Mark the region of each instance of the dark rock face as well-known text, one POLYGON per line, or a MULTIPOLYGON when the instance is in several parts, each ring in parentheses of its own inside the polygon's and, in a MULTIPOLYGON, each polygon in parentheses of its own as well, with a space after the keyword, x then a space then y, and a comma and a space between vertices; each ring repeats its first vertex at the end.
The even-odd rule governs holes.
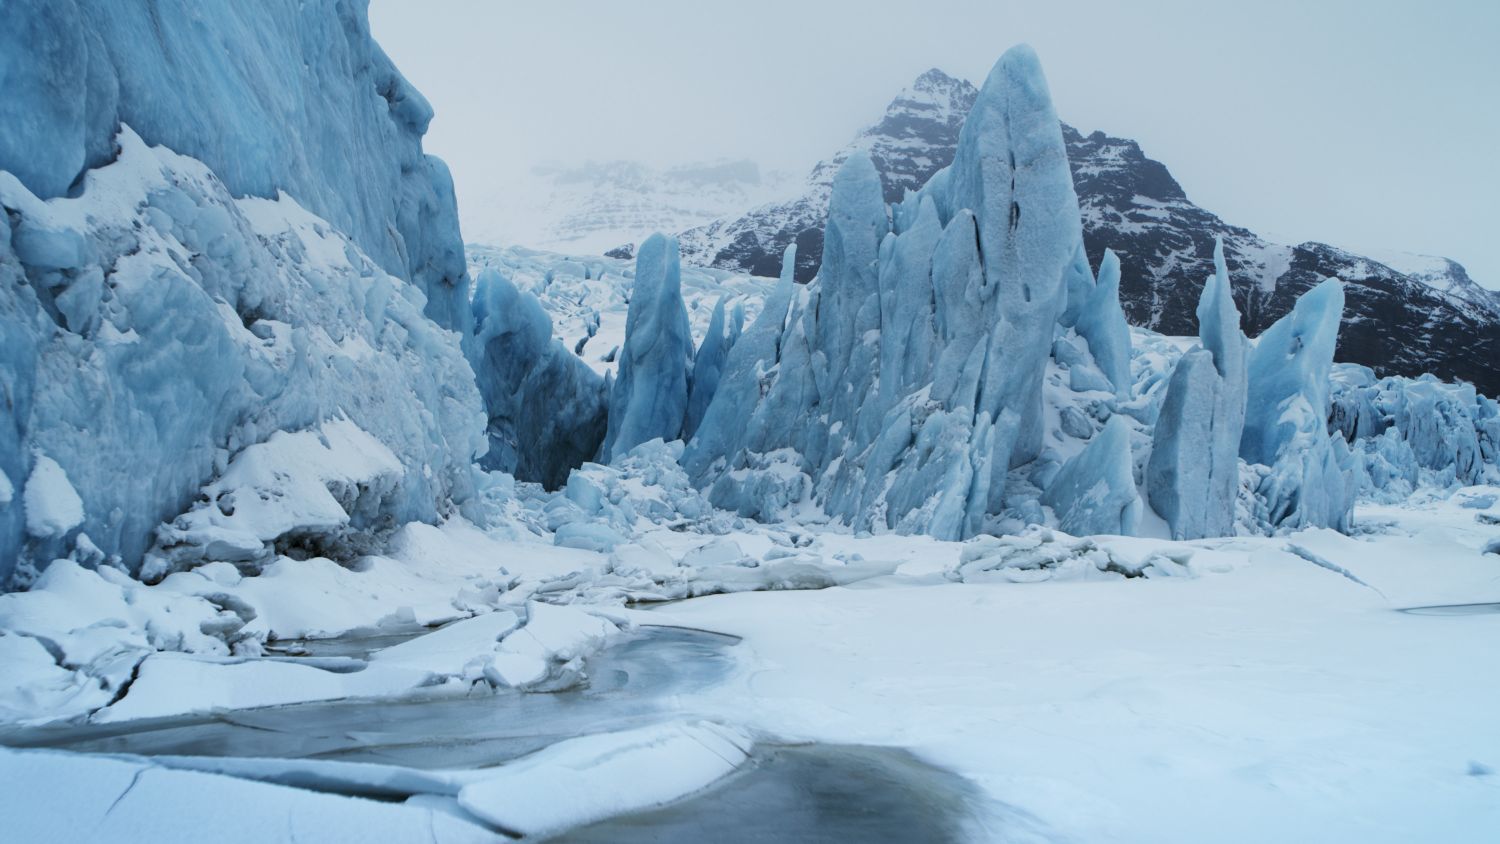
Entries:
MULTIPOLYGON (((1381 374, 1419 375, 1424 372, 1471 381, 1485 394, 1500 394, 1500 369, 1493 365, 1500 348, 1500 294, 1477 286, 1458 263, 1435 259, 1427 269, 1404 272, 1379 261, 1316 242, 1290 246, 1272 243, 1194 204, 1162 163, 1147 157, 1136 142, 1095 132, 1086 136, 1067 124, 1062 127, 1083 218, 1086 252, 1095 269, 1107 247, 1122 259, 1121 300, 1131 323, 1172 335, 1196 334, 1195 307, 1204 279, 1211 275, 1214 238, 1222 237, 1244 331, 1254 337, 1289 310, 1297 297, 1327 276, 1337 276, 1347 283, 1346 309, 1337 359, 1368 365, 1381 374)), ((832 176, 853 149, 867 149, 881 174, 886 202, 894 202, 951 163, 959 131, 978 91, 969 83, 930 69, 893 100, 880 121, 861 132, 851 144, 814 168, 801 197, 761 207, 738 219, 717 221, 681 235, 685 261, 766 276, 779 274, 781 253, 789 242, 798 242, 796 279, 808 282, 817 272, 832 176)))

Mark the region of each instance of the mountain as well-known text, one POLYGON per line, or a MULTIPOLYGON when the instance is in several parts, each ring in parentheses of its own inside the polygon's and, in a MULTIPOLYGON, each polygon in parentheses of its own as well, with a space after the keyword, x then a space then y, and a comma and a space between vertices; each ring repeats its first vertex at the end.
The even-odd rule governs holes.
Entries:
MULTIPOLYGON (((1096 269, 1106 248, 1113 249, 1122 260, 1121 301, 1132 324, 1175 335, 1192 335, 1198 328, 1194 310, 1204 278, 1211 273, 1214 238, 1222 236, 1244 329, 1254 337, 1287 312, 1298 297, 1328 275, 1347 282, 1347 305, 1337 353, 1341 360, 1368 365, 1381 374, 1419 375, 1424 372, 1471 381, 1486 394, 1500 393, 1500 374, 1492 366, 1500 347, 1500 295, 1475 284, 1461 265, 1446 259, 1407 255, 1362 256, 1322 243, 1276 244, 1193 203, 1163 163, 1147 157, 1135 141, 1095 132, 1087 135, 1064 123, 1064 137, 1083 216, 1086 252, 1096 269)), ((682 232, 685 261, 768 276, 777 274, 783 248, 794 240, 798 245, 797 280, 808 281, 817 271, 833 174, 854 149, 868 150, 880 173, 887 202, 895 202, 952 161, 959 130, 978 93, 972 84, 934 69, 922 74, 893 100, 879 121, 860 132, 850 144, 814 167, 799 195, 682 232)))
POLYGON ((764 173, 753 160, 728 160, 692 164, 662 169, 626 159, 567 166, 553 164, 534 167, 527 176, 465 201, 479 206, 466 208, 466 233, 476 242, 523 243, 533 248, 597 254, 625 244, 636 244, 655 231, 672 232, 701 225, 719 218, 739 216, 774 198, 797 191, 798 181, 781 172, 764 173))

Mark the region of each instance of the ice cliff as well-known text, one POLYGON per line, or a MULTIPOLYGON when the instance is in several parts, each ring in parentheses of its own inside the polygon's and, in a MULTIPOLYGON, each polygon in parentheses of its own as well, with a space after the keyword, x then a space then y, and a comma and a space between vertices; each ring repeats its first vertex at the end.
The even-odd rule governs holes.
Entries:
POLYGON ((443 162, 422 153, 421 139, 434 113, 424 98, 405 80, 370 35, 365 0, 272 0, 204 5, 193 0, 118 2, 111 0, 15 0, 6 4, 0 47, 0 165, 41 199, 76 193, 82 173, 115 159, 118 125, 129 125, 144 141, 204 162, 233 196, 275 197, 280 190, 345 234, 386 273, 414 283, 427 297, 426 313, 445 328, 462 329, 468 318, 468 285, 451 179, 443 162))
POLYGON ((473 497, 475 458, 486 449, 480 397, 456 332, 470 321, 466 274, 449 181, 441 163, 422 154, 420 138, 431 112, 370 39, 362 3, 278 2, 201 7, 191 3, 22 2, 7 5, 0 43, 0 193, 0 384, 0 581, 24 582, 56 556, 117 563, 136 572, 151 548, 154 573, 233 547, 237 559, 285 546, 291 535, 320 526, 375 535, 410 520, 436 520, 473 497), (317 474, 343 515, 294 508, 277 516, 289 535, 272 537, 203 515, 208 502, 231 520, 236 500, 225 478, 238 454, 283 432, 302 432, 335 449, 324 425, 338 421, 369 437, 395 461, 355 459, 360 469, 317 474))

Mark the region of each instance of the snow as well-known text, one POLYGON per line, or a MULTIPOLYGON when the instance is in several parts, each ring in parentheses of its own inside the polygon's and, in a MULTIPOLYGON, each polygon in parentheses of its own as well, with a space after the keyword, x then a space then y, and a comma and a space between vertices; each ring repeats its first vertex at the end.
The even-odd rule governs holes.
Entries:
POLYGON ((376 521, 404 472, 401 462, 389 448, 343 416, 323 423, 316 431, 278 432, 236 454, 220 477, 203 489, 203 500, 191 510, 157 531, 157 546, 149 553, 140 573, 144 580, 156 580, 170 572, 210 561, 232 561, 243 567, 264 565, 275 558, 274 542, 290 536, 304 544, 318 544, 326 554, 337 543, 349 541, 349 528, 366 527, 376 521))
POLYGON ((659 805, 702 788, 727 775, 747 760, 752 743, 747 735, 709 723, 669 723, 616 733, 608 733, 563 741, 522 760, 505 765, 480 782, 465 786, 457 795, 460 806, 503 829, 525 836, 540 836, 621 813, 659 805))
POLYGON ((145 760, 112 758, 64 753, 0 749, 0 772, 9 786, 0 793, 0 811, 7 819, 7 835, 18 841, 200 841, 209 829, 215 841, 232 842, 290 841, 427 840, 449 844, 505 841, 504 836, 436 811, 248 781, 214 774, 172 769, 145 760))
POLYGON ((308 701, 397 695, 427 684, 432 674, 425 670, 375 664, 355 671, 333 671, 311 665, 261 660, 229 661, 180 654, 164 653, 149 655, 142 663, 126 697, 95 715, 93 720, 102 723, 214 711, 229 708, 250 708, 308 701))
POLYGON ((64 470, 57 462, 43 454, 38 454, 34 459, 32 471, 26 483, 23 499, 26 516, 26 530, 31 536, 43 539, 62 537, 84 522, 83 503, 64 470))
MULTIPOLYGON (((1123 542, 1189 554, 1198 576, 1127 579, 1106 576, 1041 583, 983 582, 711 597, 666 607, 656 616, 741 635, 756 657, 739 675, 695 700, 695 710, 777 736, 828 742, 898 744, 973 779, 991 798, 1039 824, 1048 840, 1485 840, 1500 816, 1493 777, 1473 774, 1500 759, 1500 735, 1489 725, 1500 663, 1489 644, 1500 616, 1428 617, 1393 611, 1412 602, 1500 599, 1495 567, 1468 538, 1473 523, 1455 503, 1438 518, 1431 509, 1381 511, 1401 520, 1391 536, 1349 538, 1327 530, 1298 533, 1290 541, 1314 548, 1388 593, 1391 599, 1283 550, 1286 540, 1244 538, 1227 542, 1100 540, 1103 551, 1125 558, 1142 556, 1123 542)), ((1004 840, 1004 820, 988 836, 1004 840)))

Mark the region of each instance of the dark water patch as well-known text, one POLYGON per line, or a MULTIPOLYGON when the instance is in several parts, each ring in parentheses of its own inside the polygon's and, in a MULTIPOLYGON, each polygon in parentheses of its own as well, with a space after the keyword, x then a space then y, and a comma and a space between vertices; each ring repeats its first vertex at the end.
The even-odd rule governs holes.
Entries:
POLYGON ((743 844, 799 841, 808 844, 947 842, 971 841, 988 826, 980 821, 979 808, 985 804, 975 786, 962 776, 928 764, 902 748, 812 744, 791 746, 759 745, 752 763, 703 791, 662 807, 597 822, 550 839, 561 844, 743 844))
POLYGON ((1486 615, 1500 613, 1500 602, 1476 603, 1445 605, 1438 605, 1403 608, 1399 612, 1417 615, 1452 616, 1486 615))

